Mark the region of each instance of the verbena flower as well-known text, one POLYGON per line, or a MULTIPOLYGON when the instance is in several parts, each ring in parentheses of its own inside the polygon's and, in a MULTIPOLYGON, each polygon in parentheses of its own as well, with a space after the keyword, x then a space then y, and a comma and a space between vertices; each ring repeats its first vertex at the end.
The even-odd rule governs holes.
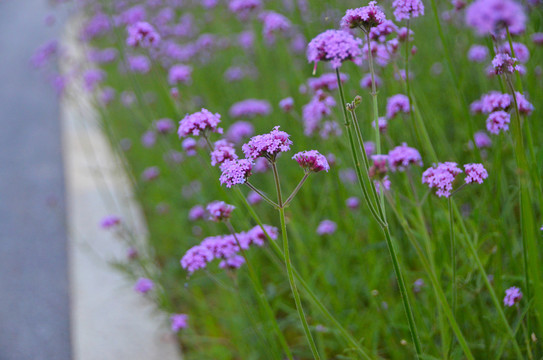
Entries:
MULTIPOLYGON (((360 82, 360 87, 365 88, 371 90, 372 88, 372 77, 370 73, 364 75, 360 82)), ((381 87, 382 83, 382 81, 380 77, 374 74, 375 86, 377 88, 381 87)))
POLYGON ((381 180, 374 180, 374 184, 376 189, 377 194, 381 194, 381 188, 383 188, 385 192, 386 191, 390 190, 391 184, 391 182, 388 175, 387 175, 381 180))
POLYGON ((483 183, 484 179, 488 178, 488 173, 487 171, 482 164, 477 163, 473 163, 471 164, 465 164, 464 167, 465 172, 466 176, 465 178, 465 182, 469 184, 475 182, 479 184, 483 183))
POLYGON ((141 46, 142 47, 157 47, 161 39, 160 35, 156 31, 154 27, 150 24, 146 22, 141 21, 127 27, 128 36, 126 40, 127 45, 133 47, 141 46))
POLYGON ((526 99, 524 95, 519 92, 515 91, 515 95, 518 106, 518 109, 521 114, 526 115, 531 115, 534 109, 534 106, 526 99))
POLYGON ((391 119, 401 112, 408 114, 410 111, 410 107, 409 98, 405 95, 401 94, 397 94, 392 96, 387 99, 386 113, 387 119, 391 119))
POLYGON ((514 286, 509 288, 505 290, 504 304, 505 306, 512 307, 522 299, 523 295, 520 289, 521 288, 515 287, 514 286))
POLYGON ((381 42, 385 42, 387 36, 396 32, 398 32, 398 27, 393 21, 385 19, 382 23, 370 29, 370 39, 373 40, 377 40, 381 42))
POLYGON ((491 93, 485 94, 481 97, 480 102, 479 108, 481 112, 485 114, 489 114, 495 111, 500 110, 508 110, 512 104, 512 100, 511 95, 507 94, 503 94, 499 92, 493 91, 491 93))
POLYGON ((154 180, 159 177, 160 173, 160 171, 157 166, 153 166, 145 169, 142 174, 142 179, 145 181, 150 181, 154 180))
POLYGON ((522 5, 512 0, 476 0, 468 6, 466 10, 465 19, 467 24, 475 29, 479 35, 485 35, 489 34, 498 35, 502 35, 506 25, 509 29, 510 33, 517 35, 525 31, 526 16, 522 5))
POLYGON ((510 114, 504 111, 500 110, 492 113, 489 115, 486 121, 487 130, 491 133, 496 135, 503 131, 508 131, 509 129, 510 118, 510 114))
POLYGON ((513 58, 509 55, 505 53, 498 53, 492 61, 492 65, 496 74, 498 75, 505 74, 510 74, 514 72, 519 70, 519 66, 517 64, 517 59, 513 58))
POLYGON ((218 127, 218 125, 221 121, 220 118, 221 118, 220 114, 216 113, 214 114, 206 109, 202 108, 201 111, 189 115, 187 114, 179 123, 178 134, 180 138, 186 137, 190 135, 199 136, 202 132, 207 131, 222 133, 223 129, 218 127))
POLYGON ((326 219, 326 220, 321 221, 318 226, 316 231, 318 235, 328 235, 332 234, 336 231, 337 227, 336 223, 330 220, 326 219))
POLYGON ((231 269, 235 269, 239 268, 245 263, 245 259, 243 256, 237 255, 233 255, 233 256, 227 258, 227 259, 223 260, 219 263, 219 267, 223 269, 227 268, 231 269))
POLYGON ((420 153, 414 148, 408 147, 406 143, 404 143, 400 146, 396 147, 389 152, 388 157, 388 163, 392 171, 400 170, 398 171, 404 171, 408 166, 413 165, 422 166, 422 161, 420 153))
POLYGON ((128 57, 127 61, 128 63, 128 69, 132 72, 137 73, 141 73, 143 74, 148 73, 151 68, 151 63, 148 57, 144 55, 135 55, 137 56, 132 56, 128 57))
POLYGON ((290 112, 294 107, 294 101, 292 97, 288 97, 283 99, 279 101, 279 107, 285 112, 290 112))
POLYGON ((290 20, 283 15, 272 11, 266 11, 258 15, 263 24, 262 32, 264 37, 268 43, 273 43, 275 40, 275 34, 282 32, 285 33, 291 28, 291 24, 290 20))
MULTIPOLYGON (((523 44, 518 42, 513 42, 512 44, 516 59, 520 62, 523 63, 529 62, 528 61, 530 57, 530 53, 526 45, 523 44)), ((502 44, 499 48, 499 52, 501 53, 505 53, 511 56, 512 56, 510 44, 507 42, 502 44)))
POLYGON ((400 21, 404 19, 409 19, 417 17, 424 15, 424 5, 421 0, 393 0, 392 6, 394 9, 394 15, 397 21, 400 21))
POLYGON ((269 102, 265 100, 247 99, 236 103, 232 105, 229 111, 230 116, 234 118, 239 118, 243 117, 248 118, 252 118, 256 116, 263 116, 267 115, 271 112, 272 108, 269 102))
POLYGON ((301 167, 307 172, 319 172, 325 170, 327 173, 330 167, 325 156, 321 154, 316 150, 308 150, 310 151, 305 151, 295 154, 292 159, 296 160, 301 167))
POLYGON ((254 13, 262 7, 262 4, 260 0, 231 0, 228 5, 230 11, 234 13, 242 20, 248 19, 250 15, 254 13))
POLYGON ((479 148, 483 148, 490 147, 492 143, 492 142, 490 138, 485 132, 481 131, 480 132, 476 132, 474 135, 474 139, 475 145, 479 148))
POLYGON ((240 142, 245 138, 252 136, 254 132, 254 126, 250 122, 244 121, 238 121, 231 125, 225 135, 226 139, 236 144, 240 142))
POLYGON ((262 197, 257 193, 255 191, 251 191, 247 196, 247 200, 249 204, 254 205, 255 205, 261 202, 262 201, 262 197))
MULTIPOLYGON (((388 122, 386 118, 387 117, 379 117, 378 120, 378 127, 380 132, 382 133, 386 131, 388 126, 388 122)), ((376 124, 375 125, 375 121, 372 121, 372 127, 375 128, 376 124)))
POLYGON ((231 234, 226 235, 212 236, 206 238, 201 242, 200 246, 204 247, 210 250, 215 258, 227 258, 232 256, 236 254, 240 249, 237 243, 235 237, 231 234))
POLYGON ((189 220, 194 221, 199 219, 203 219, 205 215, 205 210, 203 206, 199 205, 196 205, 189 210, 189 214, 188 216, 189 220))
POLYGON ((468 58, 469 60, 474 62, 481 63, 485 61, 487 59, 488 55, 488 48, 484 46, 475 44, 471 46, 468 52, 468 58))
POLYGON ((534 44, 539 45, 543 45, 543 33, 539 32, 540 33, 533 33, 532 36, 532 40, 534 44))
POLYGON ((249 142, 243 145, 242 149, 247 159, 254 160, 259 157, 265 157, 273 161, 277 155, 281 152, 289 151, 292 144, 292 142, 289 138, 290 135, 283 131, 279 131, 279 126, 275 126, 270 133, 252 137, 249 142))
POLYGON ((185 151, 188 156, 192 156, 196 155, 197 143, 193 138, 188 138, 183 140, 182 145, 183 150, 185 151))
POLYGON ((100 222, 100 227, 104 229, 109 229, 117 226, 121 223, 121 219, 119 216, 115 215, 108 215, 104 217, 103 217, 100 222))
POLYGON ((188 326, 187 322, 188 318, 188 314, 175 314, 170 317, 172 331, 176 333, 180 330, 185 328, 188 326))
POLYGON ((149 292, 154 288, 154 284, 152 280, 146 278, 140 277, 136 282, 134 286, 134 290, 140 293, 145 294, 149 292))
POLYGON ((213 166, 224 163, 227 160, 234 160, 238 158, 237 154, 235 153, 235 149, 233 144, 226 140, 223 139, 216 141, 214 145, 214 149, 211 153, 211 165, 213 166))
POLYGON ((388 155, 378 154, 376 154, 371 156, 373 163, 369 170, 369 176, 373 178, 381 179, 385 176, 388 171, 388 165, 387 167, 388 159, 388 155))
POLYGON ((164 134, 169 133, 173 131, 175 126, 174 122, 171 119, 167 118, 162 118, 164 119, 160 119, 155 122, 155 127, 158 132, 162 134, 164 134))
POLYGON ((186 84, 191 82, 192 68, 191 66, 180 64, 178 64, 171 67, 168 74, 168 81, 170 85, 175 85, 181 83, 186 84))
POLYGON ((207 205, 206 209, 209 214, 209 220, 217 222, 229 219, 232 213, 235 208, 233 205, 228 204, 223 201, 214 201, 207 205))
POLYGON ((422 175, 422 183, 426 184, 431 188, 437 188, 436 194, 440 197, 450 197, 452 189, 452 185, 455 179, 456 175, 462 173, 462 169, 458 168, 457 163, 453 162, 447 162, 443 163, 438 163, 437 166, 431 167, 426 170, 422 175))
POLYGON ((315 62, 315 69, 319 61, 330 61, 332 68, 336 69, 340 67, 344 61, 353 61, 356 65, 361 65, 361 57, 362 53, 360 47, 362 44, 362 40, 353 36, 347 32, 339 30, 328 30, 314 37, 307 46, 307 58, 308 62, 315 62))
MULTIPOLYGON (((309 78, 307 82, 308 86, 315 92, 319 90, 326 90, 330 91, 338 88, 337 77, 335 73, 326 73, 316 78, 309 78)), ((348 74, 340 73, 340 80, 342 84, 346 82, 349 78, 348 74)))
POLYGON ((245 159, 240 160, 227 160, 222 163, 220 167, 222 173, 219 180, 221 184, 229 188, 235 185, 242 184, 246 182, 248 177, 251 175, 251 171, 253 167, 252 161, 245 159))
POLYGON ((387 19, 384 13, 378 5, 376 1, 370 1, 368 5, 366 6, 354 9, 348 9, 345 14, 341 20, 340 25, 341 28, 346 29, 360 28, 367 32, 372 28, 383 23, 387 19))
POLYGON ((360 205, 360 201, 359 198, 355 197, 350 197, 346 199, 346 206, 353 210, 358 209, 360 205))
POLYGON ((206 267, 207 263, 211 262, 214 259, 213 254, 209 249, 205 247, 200 245, 196 245, 188 250, 185 254, 180 261, 182 268, 186 269, 189 273, 193 273, 195 271, 206 267))
POLYGON ((322 139, 327 139, 331 137, 332 136, 341 136, 342 132, 340 125, 335 121, 331 120, 329 121, 325 121, 322 125, 321 129, 319 132, 319 134, 322 139))
POLYGON ((330 95, 326 93, 321 90, 318 90, 309 103, 303 106, 302 111, 302 118, 304 125, 304 134, 308 136, 313 134, 319 127, 321 121, 325 116, 329 116, 332 111, 332 107, 336 105, 335 99, 330 95))

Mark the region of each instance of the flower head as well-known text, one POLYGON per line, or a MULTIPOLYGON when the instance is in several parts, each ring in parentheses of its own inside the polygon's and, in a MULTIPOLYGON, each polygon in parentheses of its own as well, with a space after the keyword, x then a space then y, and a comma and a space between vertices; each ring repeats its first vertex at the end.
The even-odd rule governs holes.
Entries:
POLYGON ((188 114, 180 121, 179 125, 178 134, 180 138, 186 137, 190 135, 199 136, 201 132, 206 131, 210 131, 220 133, 222 133, 222 128, 219 128, 218 125, 221 117, 219 113, 214 114, 206 109, 202 108, 201 111, 188 115, 188 114))
POLYGON ((475 145, 479 148, 491 147, 492 142, 489 136, 484 132, 483 131, 479 131, 474 134, 474 139, 475 145))
POLYGON ((288 97, 283 99, 279 101, 279 106, 284 112, 288 112, 291 111, 294 107, 294 101, 292 97, 288 97))
POLYGON ((485 61, 487 59, 488 55, 488 48, 484 46, 480 45, 472 45, 469 50, 468 53, 468 58, 469 60, 474 62, 481 63, 485 61))
POLYGON ((153 166, 145 169, 142 174, 142 179, 145 181, 150 181, 154 180, 159 177, 160 173, 159 167, 153 166))
POLYGON ((468 25, 476 29, 477 33, 480 35, 494 34, 492 35, 501 35, 507 25, 511 34, 517 35, 525 31, 526 16, 522 7, 519 3, 513 0, 476 0, 470 4, 466 10, 465 20, 468 25))
POLYGON ((240 268, 245 262, 245 258, 242 256, 238 255, 234 255, 232 256, 227 258, 219 263, 219 267, 223 269, 227 268, 230 269, 235 269, 240 268))
POLYGON ((265 157, 273 160, 280 152, 284 152, 290 150, 290 146, 292 142, 289 138, 289 134, 279 130, 279 126, 277 126, 269 133, 252 137, 248 143, 243 145, 242 148, 246 158, 253 160, 259 157, 265 157))
POLYGON ((100 222, 100 227, 104 229, 109 229, 114 227, 120 224, 121 223, 121 219, 119 216, 115 215, 108 215, 103 218, 100 222))
POLYGON ((526 115, 531 115, 534 109, 534 106, 526 99, 524 95, 519 92, 515 91, 515 95, 518 106, 518 109, 521 114, 526 115))
POLYGON ((186 314, 175 314, 170 317, 172 331, 176 333, 180 330, 185 328, 188 326, 187 323, 188 315, 186 314))
POLYGON ((214 145, 214 149, 211 153, 211 165, 213 166, 224 163, 227 160, 234 160, 238 158, 237 154, 235 153, 235 149, 232 143, 226 140, 222 139, 217 141, 214 145))
POLYGON ((155 122, 155 127, 158 132, 162 134, 165 134, 170 132, 173 131, 174 127, 174 123, 171 119, 167 118, 162 118, 164 119, 160 119, 155 122))
POLYGON ((253 167, 253 162, 246 159, 240 160, 227 160, 222 163, 220 167, 222 173, 220 177, 220 183, 225 186, 229 188, 235 185, 242 184, 246 182, 248 177, 251 175, 251 171, 253 167))
POLYGON ((153 47, 158 46, 161 38, 153 26, 146 22, 141 21, 127 27, 128 36, 126 40, 127 45, 133 47, 141 46, 144 47, 153 47))
POLYGON ((230 141, 234 143, 238 143, 245 138, 253 135, 254 131, 254 126, 250 122, 244 121, 238 121, 231 125, 226 133, 226 138, 230 141))
POLYGON ((503 53, 498 53, 492 61, 492 65, 494 69, 495 74, 499 75, 504 74, 510 74, 514 72, 519 70, 519 66, 517 64, 517 58, 512 58, 509 54, 503 53))
POLYGON ((315 150, 306 151, 300 152, 294 155, 292 159, 296 160, 303 169, 307 172, 318 172, 323 170, 328 172, 329 168, 329 165, 325 156, 321 154, 315 150))
POLYGON ((252 118, 256 116, 266 116, 271 112, 272 108, 269 102, 264 100, 251 99, 247 99, 236 103, 232 105, 229 111, 230 116, 234 118, 242 118, 240 117, 248 118, 252 118))
POLYGON ((488 173, 487 171, 482 164, 476 163, 472 163, 474 164, 465 164, 464 167, 466 176, 465 178, 465 182, 469 184, 475 182, 479 184, 482 184, 484 180, 488 177, 488 173))
POLYGON ((446 162, 444 163, 438 163, 438 165, 427 169, 422 176, 422 183, 426 183, 431 188, 437 188, 436 194, 440 197, 442 196, 447 197, 451 196, 452 186, 456 176, 462 172, 455 162, 446 162))
POLYGON ((168 81, 171 85, 175 85, 181 83, 186 84, 191 82, 192 68, 191 66, 180 64, 178 64, 171 67, 169 71, 168 77, 168 81))
POLYGON ((260 14, 260 18, 263 23, 263 35, 268 43, 273 43, 275 39, 275 34, 281 32, 287 32, 291 28, 291 24, 290 20, 283 15, 272 11, 267 11, 260 14))
POLYGON ((206 208, 209 214, 209 220, 217 222, 229 219, 235 207, 222 201, 215 201, 208 204, 206 208))
POLYGON ((183 150, 185 150, 188 156, 192 156, 196 155, 197 141, 192 138, 188 138, 183 140, 182 145, 183 150))
POLYGON ((321 221, 318 226, 316 231, 318 235, 325 235, 332 234, 336 231, 337 227, 336 223, 330 220, 326 219, 326 220, 321 221))
POLYGON ((153 281, 147 278, 140 277, 136 282, 134 286, 134 290, 138 292, 143 294, 147 293, 153 289, 154 285, 153 281))
POLYGON ((200 245, 196 245, 188 250, 185 254, 180 261, 182 267, 191 273, 199 269, 205 268, 207 264, 212 261, 214 257, 212 252, 207 248, 200 245))
POLYGON ((320 34, 310 41, 307 48, 307 58, 308 62, 314 62, 316 66, 319 61, 330 61, 333 68, 335 69, 339 68, 344 61, 350 60, 359 65, 361 64, 361 57, 362 53, 360 47, 362 43, 361 39, 356 38, 347 32, 339 30, 328 30, 320 34))
POLYGON ((397 171, 395 170, 403 171, 410 165, 415 165, 422 166, 422 161, 420 153, 414 148, 408 147, 406 143, 404 143, 400 146, 396 147, 390 151, 388 155, 388 159, 389 165, 392 171, 397 171))
POLYGON ((392 4, 394 11, 394 15, 397 21, 400 21, 404 19, 408 19, 418 17, 424 14, 424 5, 421 0, 395 0, 392 4))
POLYGON ((340 24, 341 28, 346 29, 361 28, 365 31, 368 31, 372 28, 382 23, 386 20, 386 16, 379 6, 377 6, 377 1, 370 1, 368 5, 366 6, 354 9, 347 9, 345 16, 341 20, 340 24))
POLYGON ((397 94, 387 99, 386 113, 388 120, 394 117, 401 112, 406 113, 410 113, 410 107, 409 98, 405 95, 401 94, 397 94))
POLYGON ((500 133, 500 131, 507 131, 509 128, 510 118, 510 114, 504 111, 500 110, 492 113, 489 115, 486 121, 487 130, 491 133, 496 135, 500 133))
POLYGON ((189 220, 194 221, 200 219, 202 219, 205 215, 205 210, 203 206, 199 205, 196 205, 189 210, 189 214, 188 216, 189 220))
POLYGON ((350 197, 346 199, 346 206, 353 210, 357 209, 360 205, 360 201, 359 198, 355 197, 350 197))
POLYGON ((520 289, 521 288, 515 287, 514 286, 509 288, 505 290, 504 304, 505 306, 512 307, 522 299, 523 295, 520 289))

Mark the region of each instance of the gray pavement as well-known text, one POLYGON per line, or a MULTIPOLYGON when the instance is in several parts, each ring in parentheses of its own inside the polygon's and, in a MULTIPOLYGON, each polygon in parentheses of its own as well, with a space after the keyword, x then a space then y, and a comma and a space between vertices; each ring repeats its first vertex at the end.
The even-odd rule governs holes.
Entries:
POLYGON ((55 93, 41 75, 28 67, 29 59, 38 45, 57 36, 62 28, 59 22, 53 27, 44 27, 44 18, 50 11, 45 0, 0 0, 0 99, 0 341, 0 360, 66 360, 71 359, 68 276, 67 269, 63 172, 58 102, 55 93))

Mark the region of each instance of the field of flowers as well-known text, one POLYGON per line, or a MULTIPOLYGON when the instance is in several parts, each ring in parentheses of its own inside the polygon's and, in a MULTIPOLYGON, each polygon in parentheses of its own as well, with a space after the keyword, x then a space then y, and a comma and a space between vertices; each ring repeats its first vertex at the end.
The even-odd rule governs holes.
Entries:
MULTIPOLYGON (((539 0, 417 0, 324 2, 303 0, 205 0, 89 1, 80 2, 86 17, 80 33, 89 59, 88 68, 55 78, 58 89, 73 76, 81 76, 88 91, 95 94, 103 128, 130 173, 149 228, 148 246, 136 246, 132 232, 115 213, 105 217, 101 225, 131 246, 126 261, 114 265, 134 279, 136 291, 156 302, 157 308, 169 315, 186 359, 540 359, 543 354, 543 290, 540 243, 541 229, 543 135, 537 122, 542 116, 543 10, 539 0)), ((38 66, 59 49, 50 44, 39 50, 34 61, 38 66)))

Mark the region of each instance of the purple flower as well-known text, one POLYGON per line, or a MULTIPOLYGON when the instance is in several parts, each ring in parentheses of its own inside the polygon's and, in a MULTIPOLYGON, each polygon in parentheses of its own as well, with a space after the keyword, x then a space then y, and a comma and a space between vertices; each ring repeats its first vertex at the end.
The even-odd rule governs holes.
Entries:
POLYGON ((488 48, 484 46, 480 45, 472 45, 469 50, 468 53, 468 58, 469 60, 474 62, 481 63, 485 61, 488 56, 488 48))
POLYGON ((170 317, 172 331, 176 333, 180 330, 185 328, 188 326, 187 323, 188 315, 184 314, 175 314, 170 317))
POLYGON ((532 41, 537 45, 543 45, 543 33, 533 33, 532 36, 532 41))
POLYGON ((230 234, 229 235, 213 236, 207 237, 201 242, 200 246, 204 247, 211 251, 214 258, 227 258, 232 256, 236 254, 240 249, 238 245, 234 236, 230 234))
POLYGON ((170 132, 174 130, 175 125, 173 121, 171 119, 167 118, 162 118, 164 119, 160 119, 155 122, 155 127, 158 132, 162 134, 165 134, 170 132))
POLYGON ((511 0, 476 0, 470 4, 466 10, 465 20, 468 25, 476 29, 479 35, 486 35, 488 34, 501 35, 506 25, 511 34, 517 35, 525 31, 526 16, 521 5, 515 1, 511 0))
POLYGON ((258 158, 254 161, 253 170, 256 173, 263 173, 267 171, 271 168, 271 166, 269 162, 266 158, 258 158))
POLYGON ((222 201, 215 201, 208 204, 206 208, 209 214, 209 220, 217 222, 229 219, 235 207, 222 201))
POLYGON ((214 257, 212 252, 207 248, 200 245, 196 245, 188 250, 185 254, 180 261, 182 268, 186 269, 189 273, 193 273, 195 271, 199 269, 205 268, 208 263, 212 261, 214 257))
POLYGON ((251 123, 244 121, 238 121, 231 125, 226 134, 226 138, 230 141, 234 143, 238 143, 245 138, 253 135, 254 131, 254 127, 251 123))
POLYGON ((406 113, 406 114, 410 112, 410 108, 409 99, 406 95, 401 94, 397 94, 387 99, 387 103, 386 110, 387 118, 390 119, 396 116, 400 112, 406 113))
POLYGON ((485 132, 481 131, 480 132, 476 132, 474 135, 474 139, 475 145, 479 148, 491 147, 492 142, 490 138, 485 132))
POLYGON ((255 191, 251 191, 247 196, 247 200, 251 205, 255 205, 261 202, 262 201, 262 197, 257 193, 255 191))
POLYGON ((236 156, 234 145, 226 140, 222 139, 217 141, 216 141, 214 145, 214 149, 211 153, 211 165, 213 166, 224 163, 227 160, 234 160, 238 158, 237 154, 236 156))
MULTIPOLYGON (((530 53, 528 49, 524 44, 516 42, 512 43, 515 56, 519 62, 524 63, 528 62, 528 61, 530 57, 530 53)), ((501 53, 505 53, 511 56, 512 56, 511 49, 511 48, 508 42, 503 44, 499 47, 499 52, 501 53)))
POLYGON ((183 140, 182 145, 183 150, 187 153, 188 156, 192 156, 196 155, 197 141, 192 138, 188 138, 183 140))
POLYGON ((489 93, 482 96, 479 103, 478 108, 481 112, 485 114, 489 114, 495 111, 500 110, 508 110, 512 104, 512 100, 511 95, 507 94, 503 94, 495 91, 489 93))
POLYGON ((252 48, 254 43, 254 33, 251 31, 246 31, 239 34, 237 39, 240 46, 245 49, 247 50, 252 48))
POLYGON ((288 97, 283 99, 279 101, 279 106, 284 112, 288 112, 292 110, 294 106, 294 101, 292 97, 288 97))
POLYGON ((201 111, 189 115, 187 114, 179 123, 178 134, 180 138, 186 137, 190 135, 199 136, 201 132, 209 131, 216 132, 222 134, 222 128, 219 128, 218 125, 221 117, 219 113, 214 114, 206 109, 202 108, 201 111))
POLYGON ((335 121, 325 121, 322 125, 322 127, 319 133, 322 139, 327 139, 331 137, 332 136, 341 136, 342 132, 340 125, 335 121))
POLYGON ((104 229, 109 229, 115 227, 121 223, 121 219, 119 216, 115 215, 108 215, 103 218, 100 222, 100 227, 104 229))
POLYGON ((417 17, 424 15, 424 5, 421 0, 394 0, 392 4, 394 11, 394 15, 397 21, 400 21, 404 19, 409 19, 417 17))
POLYGON ((219 263, 219 267, 223 269, 227 268, 230 269, 235 269, 239 268, 245 263, 245 259, 243 256, 237 255, 233 255, 233 256, 227 258, 227 259, 223 260, 219 263))
POLYGON ((470 183, 477 182, 478 184, 482 184, 484 180, 484 179, 488 178, 488 174, 487 171, 482 164, 476 163, 472 163, 474 164, 465 164, 464 167, 466 176, 465 178, 465 182, 469 184, 470 183))
POLYGON ((260 0, 230 0, 228 6, 230 11, 234 13, 238 16, 240 20, 244 20, 248 19, 250 15, 260 9, 262 5, 260 0))
POLYGON ((203 219, 203 218, 205 214, 205 210, 203 206, 199 205, 196 205, 189 210, 189 214, 188 216, 189 220, 194 221, 201 219, 203 219))
POLYGON ((512 57, 507 54, 503 53, 498 53, 492 61, 492 65, 496 75, 506 74, 510 74, 514 72, 519 70, 517 63, 517 59, 512 57))
POLYGON ((151 63, 148 57, 147 57, 143 55, 138 55, 136 56, 130 56, 128 59, 128 66, 130 70, 130 71, 138 73, 144 73, 142 74, 148 73, 151 67, 151 63))
POLYGON ((419 152, 415 149, 407 146, 405 142, 400 146, 396 147, 389 152, 388 157, 388 163, 392 171, 400 170, 398 171, 404 171, 408 166, 413 165, 422 166, 422 160, 419 152))
POLYGON ((385 42, 387 36, 393 33, 398 32, 398 28, 394 22, 390 20, 384 20, 382 23, 375 27, 371 28, 370 33, 370 39, 373 40, 377 40, 381 42, 385 42))
POLYGON ((369 170, 369 176, 373 178, 375 177, 377 178, 381 178, 385 176, 388 171, 388 165, 387 167, 388 159, 388 155, 378 154, 376 154, 371 156, 373 163, 369 170))
POLYGON ((223 76, 228 82, 232 82, 241 80, 245 75, 244 68, 237 66, 233 66, 228 68, 225 72, 223 76))
POLYGON ((453 162, 446 162, 444 163, 438 163, 437 166, 431 167, 424 172, 422 176, 422 183, 426 183, 431 188, 437 188, 436 194, 440 197, 450 197, 452 189, 452 185, 455 179, 456 175, 463 173, 461 169, 457 167, 457 163, 453 162))
POLYGON ((145 169, 142 174, 142 179, 145 181, 151 181, 157 179, 160 174, 158 167, 154 166, 153 166, 145 169))
POLYGON ((103 81, 105 79, 106 75, 104 71, 97 69, 91 69, 86 71, 83 75, 84 86, 87 91, 93 91, 99 83, 103 81))
POLYGON ((377 194, 380 194, 381 192, 381 188, 383 188, 385 192, 386 191, 390 190, 391 184, 391 182, 387 174, 382 180, 374 180, 374 184, 376 189, 377 194))
POLYGON ((422 288, 424 285, 424 280, 422 278, 418 278, 413 284, 413 291, 416 293, 420 292, 422 288))
POLYGON ((330 168, 328 163, 326 157, 315 150, 308 150, 310 151, 305 151, 297 153, 291 158, 297 161, 300 166, 307 172, 319 172, 323 170, 327 172, 330 168))
POLYGON ((248 99, 236 103, 232 105, 229 111, 230 116, 234 118, 238 118, 243 117, 248 118, 252 118, 256 116, 263 116, 267 115, 271 112, 272 108, 268 101, 262 100, 252 99, 248 99))
POLYGON ((346 29, 361 28, 367 32, 372 28, 381 24, 386 20, 386 16, 379 6, 377 6, 377 1, 370 1, 368 5, 366 6, 354 9, 348 9, 345 14, 341 20, 340 25, 341 28, 346 29))
POLYGON ((136 47, 140 46, 145 47, 157 47, 160 41, 160 35, 156 31, 153 26, 146 22, 141 21, 127 27, 128 36, 126 40, 127 45, 132 47, 136 47))
POLYGON ((243 145, 242 149, 247 159, 254 160, 259 157, 265 157, 273 161, 277 155, 281 152, 289 151, 292 144, 292 142, 289 138, 289 134, 279 130, 279 126, 275 126, 270 133, 252 137, 248 143, 243 145))
POLYGON ((486 121, 487 130, 491 133, 496 135, 500 133, 500 131, 507 131, 509 128, 510 118, 510 114, 504 111, 500 110, 492 113, 489 115, 486 121))
POLYGON ((518 106, 518 109, 521 114, 526 115, 531 115, 534 109, 534 106, 526 99, 524 95, 516 91, 515 90, 515 95, 518 106))
POLYGON ((505 306, 512 307, 522 299, 523 295, 520 289, 521 288, 515 287, 514 286, 509 288, 505 290, 504 304, 505 306))
POLYGON ((249 176, 251 175, 251 171, 253 167, 252 161, 245 159, 240 160, 227 160, 221 164, 220 169, 222 173, 219 180, 221 184, 229 188, 235 185, 244 184, 249 176))
POLYGON ((327 116, 331 114, 332 110, 331 108, 337 104, 333 97, 321 90, 318 90, 309 103, 303 106, 302 111, 302 117, 304 124, 304 134, 309 136, 313 134, 319 127, 320 123, 324 116, 327 116))
MULTIPOLYGON (((386 118, 387 117, 379 117, 378 119, 378 123, 379 131, 382 133, 386 131, 387 130, 388 122, 386 118)), ((375 128, 376 124, 375 125, 375 121, 372 121, 372 127, 375 128)))
MULTIPOLYGON (((322 89, 331 91, 337 89, 338 87, 337 81, 337 77, 335 73, 326 73, 317 78, 309 78, 307 82, 308 86, 315 92, 322 89)), ((342 84, 346 82, 349 78, 348 74, 340 73, 340 80, 342 84)))
POLYGON ((263 23, 263 35, 268 43, 273 43, 275 39, 275 34, 281 32, 287 32, 291 27, 291 22, 284 16, 280 14, 273 11, 267 11, 260 14, 259 18, 263 23))
POLYGON ((152 290, 154 288, 154 284, 152 280, 151 280, 147 278, 140 277, 142 278, 139 278, 134 286, 134 290, 140 293, 145 294, 152 290))
POLYGON ((33 55, 30 60, 32 65, 36 68, 40 68, 44 66, 52 57, 58 53, 58 41, 52 40, 42 45, 37 49, 33 55))
POLYGON ((346 199, 346 206, 353 210, 358 209, 360 205, 360 201, 359 198, 355 197, 348 197, 350 198, 346 199))
POLYGON ((326 220, 321 221, 318 226, 316 231, 318 235, 327 235, 332 234, 336 231, 337 227, 336 223, 330 220, 326 219, 326 220))
POLYGON ((350 33, 339 30, 328 30, 320 34, 310 41, 307 48, 307 61, 315 63, 315 69, 319 61, 330 61, 333 68, 335 69, 339 68, 344 61, 350 60, 354 62, 358 65, 361 65, 361 57, 362 53, 360 47, 362 44, 362 40, 354 37, 350 33))
MULTIPOLYGON (((370 89, 372 89, 372 77, 370 73, 364 75, 360 82, 360 86, 363 88, 370 89)), ((381 86, 382 82, 382 80, 376 75, 374 76, 375 84, 376 88, 379 88, 381 86)))
POLYGON ((170 68, 168 76, 168 80, 171 85, 175 85, 181 83, 185 84, 190 83, 191 79, 192 71, 192 67, 187 65, 177 64, 170 68))

